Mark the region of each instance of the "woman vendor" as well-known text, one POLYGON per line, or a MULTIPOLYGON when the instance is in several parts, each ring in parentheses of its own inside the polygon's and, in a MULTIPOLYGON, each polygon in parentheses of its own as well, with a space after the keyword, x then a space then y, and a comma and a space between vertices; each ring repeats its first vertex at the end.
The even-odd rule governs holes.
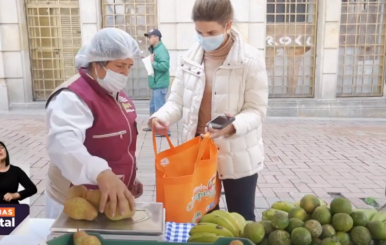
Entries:
POLYGON ((84 185, 89 189, 99 189, 102 194, 99 211, 103 213, 109 200, 113 214, 117 212, 123 213, 128 200, 131 207, 135 206, 134 199, 142 195, 143 186, 136 178, 136 158, 135 154, 137 138, 136 111, 133 102, 122 91, 126 84, 130 70, 136 58, 140 58, 140 50, 136 41, 125 31, 115 28, 105 28, 96 33, 88 45, 80 50, 75 60, 75 65, 80 73, 58 87, 49 97, 46 106, 46 120, 48 131, 47 149, 50 160, 46 190, 46 218, 57 218, 63 209, 63 205, 66 200, 67 193, 71 185, 84 185))

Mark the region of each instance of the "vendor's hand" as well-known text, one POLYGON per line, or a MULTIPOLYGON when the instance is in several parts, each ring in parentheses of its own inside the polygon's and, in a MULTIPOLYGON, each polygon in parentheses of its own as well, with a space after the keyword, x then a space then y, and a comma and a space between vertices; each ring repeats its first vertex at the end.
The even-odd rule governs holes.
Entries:
POLYGON ((155 60, 155 55, 153 53, 150 57, 151 62, 154 62, 155 60))
POLYGON ((143 192, 143 184, 137 179, 136 179, 133 185, 131 192, 134 196, 136 198, 140 198, 138 197, 142 196, 143 192))
POLYGON ((6 202, 10 202, 12 200, 18 199, 20 196, 20 194, 18 193, 8 193, 4 195, 3 200, 8 201, 6 202))
MULTIPOLYGON (((210 132, 210 138, 214 139, 215 138, 223 137, 226 138, 231 136, 236 133, 236 131, 233 124, 232 123, 230 124, 224 128, 219 130, 215 129, 213 129, 212 125, 209 125, 209 127, 206 127, 205 130, 206 133, 210 132)), ((224 114, 228 117, 233 117, 226 113, 224 114)))
POLYGON ((149 120, 148 124, 149 128, 153 128, 151 127, 154 126, 154 130, 156 134, 163 135, 164 135, 168 134, 169 128, 169 124, 158 118, 153 118, 149 120))
POLYGON ((112 216, 114 217, 117 211, 119 211, 123 215, 125 211, 126 201, 129 201, 130 208, 131 210, 135 209, 135 205, 134 198, 130 191, 128 190, 126 185, 110 170, 105 170, 98 175, 97 180, 98 185, 101 192, 100 211, 102 214, 105 210, 107 201, 111 202, 110 203, 110 207, 112 212, 112 216), (116 210, 118 206, 119 210, 116 210))

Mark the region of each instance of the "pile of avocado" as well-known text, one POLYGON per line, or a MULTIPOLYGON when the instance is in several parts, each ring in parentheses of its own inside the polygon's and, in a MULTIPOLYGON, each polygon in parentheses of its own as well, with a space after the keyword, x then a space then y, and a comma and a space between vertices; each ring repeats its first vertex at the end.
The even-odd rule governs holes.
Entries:
POLYGON ((260 245, 386 245, 386 211, 382 211, 378 212, 374 209, 357 209, 353 210, 352 204, 349 199, 338 197, 334 198, 329 205, 324 201, 313 195, 306 195, 297 203, 292 203, 281 201, 272 204, 271 208, 263 212, 263 220, 258 222, 248 223, 244 229, 244 234, 248 234, 249 239, 260 245), (245 232, 246 228, 249 232, 245 232))

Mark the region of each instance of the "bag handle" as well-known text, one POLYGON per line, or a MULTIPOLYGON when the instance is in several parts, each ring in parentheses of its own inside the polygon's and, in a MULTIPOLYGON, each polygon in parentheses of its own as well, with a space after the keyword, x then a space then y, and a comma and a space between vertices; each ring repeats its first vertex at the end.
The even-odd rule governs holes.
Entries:
MULTIPOLYGON (((158 152, 157 149, 156 136, 155 134, 154 125, 152 121, 152 125, 151 127, 152 131, 153 147, 155 156, 156 156, 158 152)), ((168 135, 169 134, 165 134, 166 138, 168 142, 169 146, 171 149, 175 147, 174 146, 171 141, 168 135)))
MULTIPOLYGON (((197 157, 195 164, 196 165, 201 159, 205 151, 210 138, 210 133, 206 133, 202 138, 203 140, 201 143, 197 157)), ((153 147, 154 152, 155 156, 156 156, 158 152, 157 149, 156 137, 155 135, 154 124, 152 123, 151 129, 152 129, 153 147)), ((169 134, 165 134, 167 140, 170 148, 175 148, 170 139, 168 135, 169 134)))
POLYGON ((202 140, 199 150, 195 164, 196 166, 197 164, 200 160, 201 160, 204 153, 206 149, 206 147, 210 139, 210 133, 206 133, 206 134, 202 136, 202 140))

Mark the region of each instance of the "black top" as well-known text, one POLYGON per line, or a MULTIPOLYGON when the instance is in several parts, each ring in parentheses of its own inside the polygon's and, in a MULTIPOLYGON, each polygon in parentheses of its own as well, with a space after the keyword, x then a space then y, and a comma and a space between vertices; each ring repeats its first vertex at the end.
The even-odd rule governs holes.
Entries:
POLYGON ((27 175, 20 167, 11 165, 7 172, 0 172, 0 204, 7 204, 11 203, 14 204, 18 204, 22 200, 31 196, 37 193, 37 188, 36 186, 27 175), (12 200, 8 202, 4 200, 4 195, 8 193, 15 193, 17 192, 20 194, 20 198, 16 200, 12 200), (19 184, 21 184, 25 189, 19 192, 18 191, 19 184))

